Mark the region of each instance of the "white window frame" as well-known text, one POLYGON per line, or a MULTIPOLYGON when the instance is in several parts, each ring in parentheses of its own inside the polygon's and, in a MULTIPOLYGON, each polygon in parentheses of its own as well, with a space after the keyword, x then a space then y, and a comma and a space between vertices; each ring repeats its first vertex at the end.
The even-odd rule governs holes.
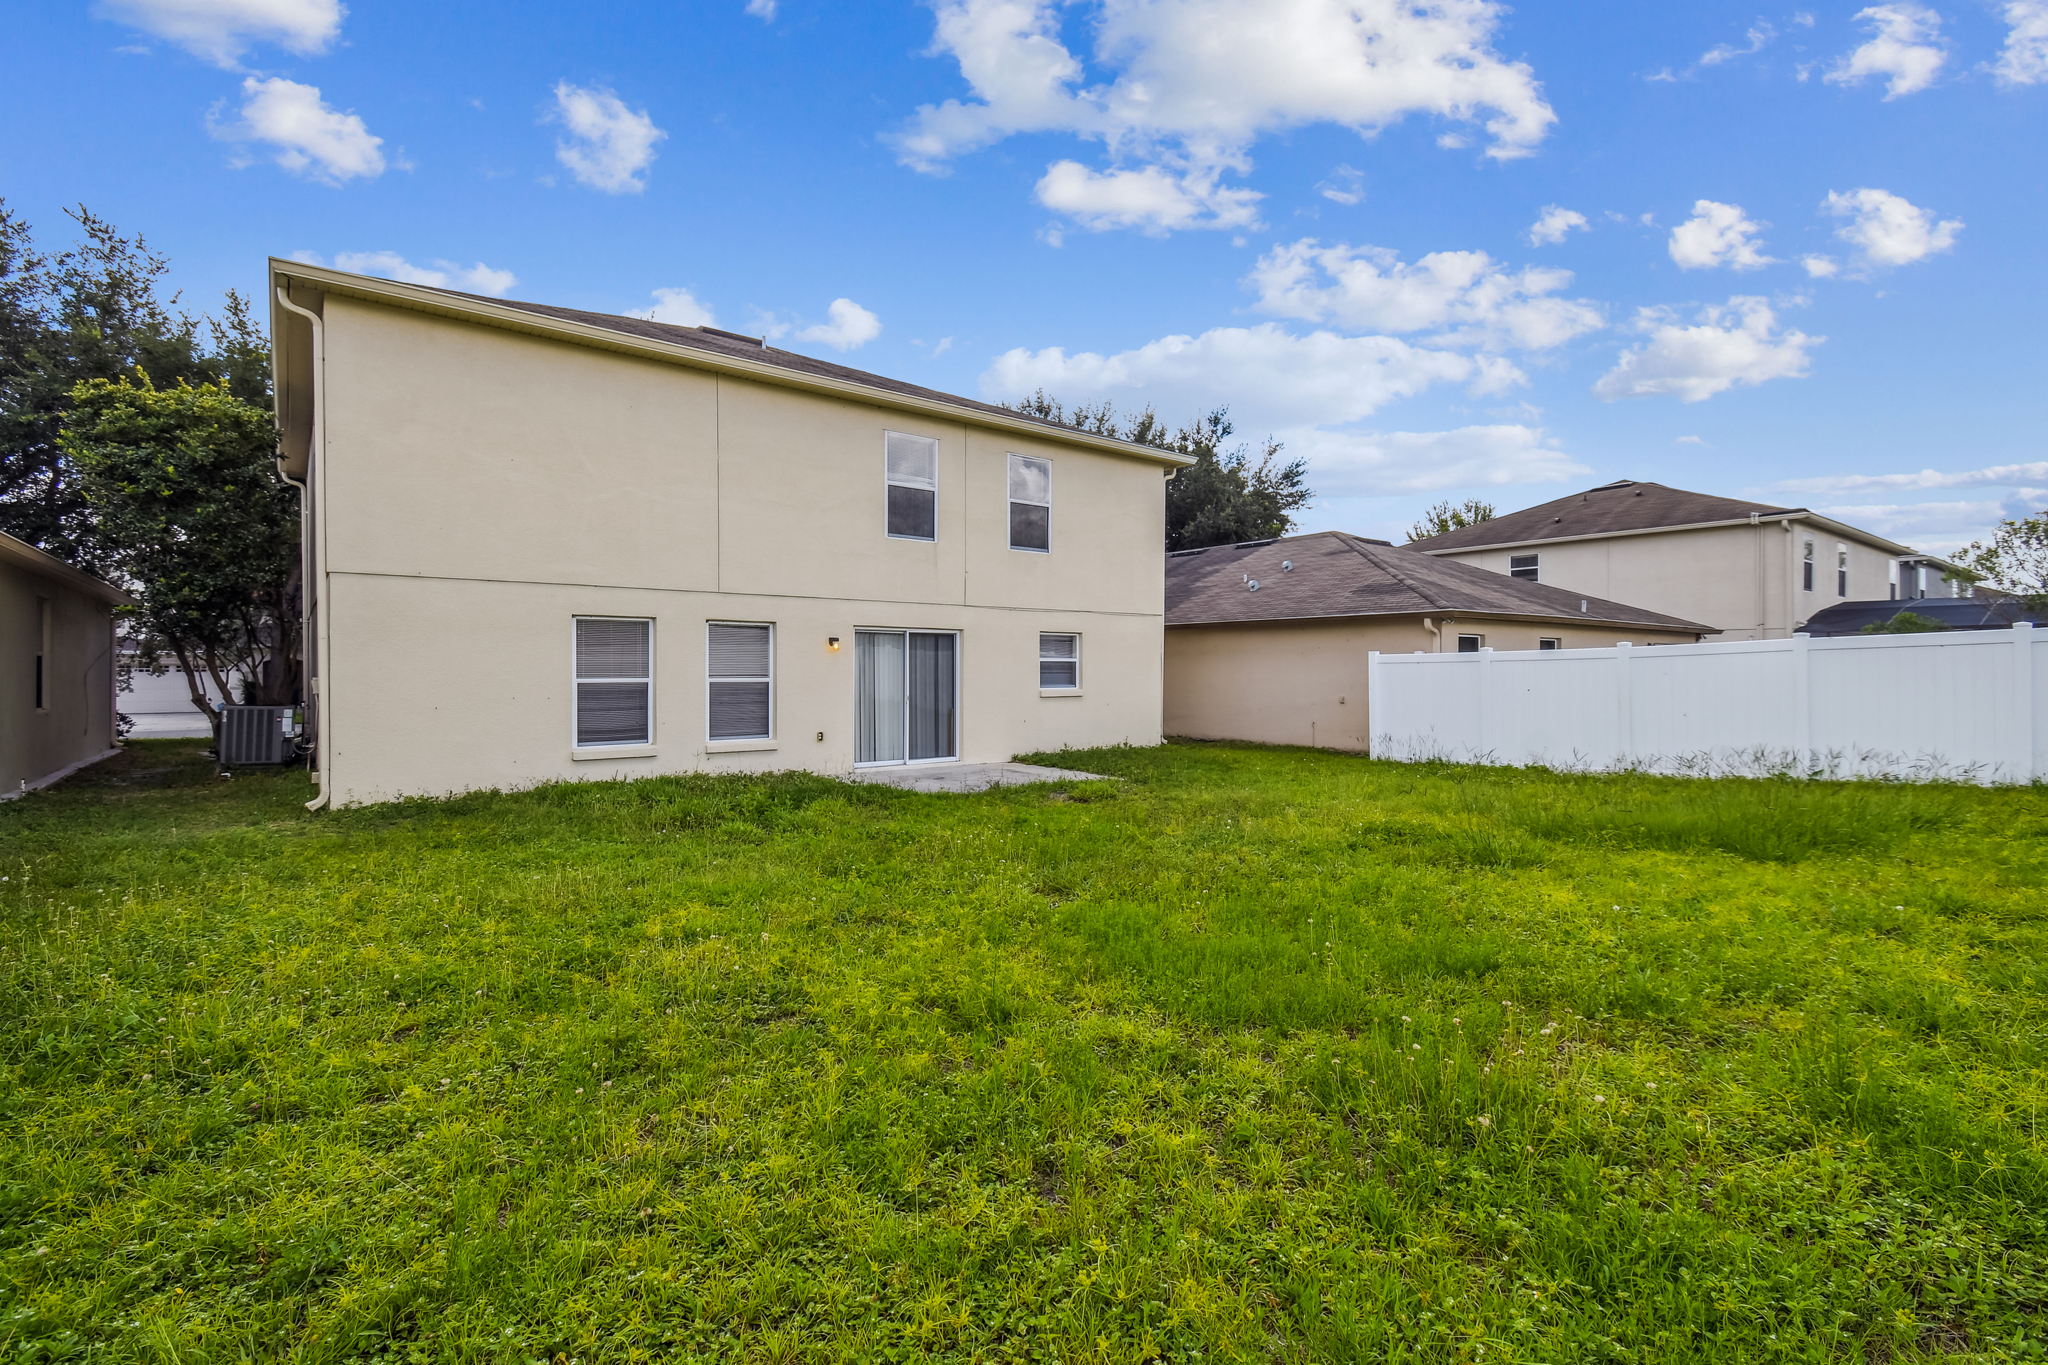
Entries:
POLYGON ((887 538, 926 544, 936 544, 940 535, 939 476, 941 445, 939 438, 913 433, 885 429, 883 445, 885 492, 883 504, 885 534, 887 538), (901 487, 929 491, 932 496, 932 533, 930 537, 905 535, 889 530, 888 487, 901 487), (892 435, 930 442, 932 454, 932 472, 929 481, 896 476, 889 467, 889 440, 892 435))
POLYGON ((1066 695, 1079 693, 1083 687, 1082 666, 1082 634, 1077 631, 1040 631, 1039 636, 1039 651, 1036 663, 1071 661, 1074 666, 1074 682, 1069 686, 1047 686, 1040 677, 1039 692, 1066 695), (1073 654, 1067 657, 1048 657, 1043 653, 1045 636, 1065 636, 1073 641, 1073 654))
POLYGON ((1052 500, 1053 460, 1049 457, 1009 452, 1006 467, 1006 504, 1005 531, 1010 550, 1027 553, 1049 554, 1051 549, 1052 531, 1052 500), (1018 504, 1044 507, 1046 515, 1046 544, 1044 548, 1016 545, 1011 537, 1009 512, 1011 507, 1018 504), (1046 500, 1041 502, 1013 497, 1011 480, 1016 464, 1021 461, 1042 464, 1046 472, 1046 500))
POLYGON ((625 616, 595 613, 572 614, 569 659, 571 670, 570 705, 570 732, 573 751, 594 752, 651 748, 657 733, 655 672, 656 666, 656 619, 651 617, 625 616), (644 682, 647 688, 646 726, 643 739, 634 741, 609 741, 587 745, 580 740, 580 685, 585 682, 644 682), (647 629, 648 673, 644 678, 619 676, 584 678, 578 670, 578 623, 585 620, 632 621, 644 623, 647 629))
POLYGON ((1540 581, 1540 554, 1532 552, 1509 555, 1509 576, 1524 581, 1540 581), (1526 565, 1517 564, 1517 560, 1528 560, 1526 565))
POLYGON ((1836 547, 1836 582, 1838 598, 1848 599, 1849 560, 1849 547, 1843 543, 1838 543, 1836 547))
POLYGON ((1456 637, 1456 647, 1455 652, 1476 652, 1485 648, 1485 635, 1481 633, 1459 633, 1456 637), (1469 639, 1477 642, 1472 650, 1465 650, 1463 642, 1469 639))
POLYGON ((778 635, 775 622, 716 619, 707 619, 705 623, 704 692, 704 719, 706 743, 711 747, 771 743, 776 739, 777 723, 777 706, 776 667, 778 635), (767 733, 759 735, 713 737, 710 732, 711 708, 711 689, 713 682, 764 682, 768 684, 767 733), (768 674, 764 677, 712 677, 710 657, 710 631, 718 626, 758 627, 768 630, 768 674))
POLYGON ((1802 590, 1808 592, 1816 591, 1816 541, 1811 538, 1806 538, 1803 543, 1802 568, 1802 590))
POLYGON ((1544 651, 1554 651, 1563 649, 1561 637, 1539 637, 1538 649, 1544 651))
MULTIPOLYGON (((861 633, 906 636, 915 635, 950 635, 954 641, 953 711, 955 755, 936 758, 912 759, 908 757, 909 698, 907 684, 905 689, 904 712, 906 742, 904 759, 854 760, 855 769, 890 767, 922 766, 963 762, 964 737, 963 691, 964 687, 964 633, 956 629, 915 627, 855 626, 855 650, 861 633)), ((854 737, 856 755, 858 751, 860 693, 857 681, 853 691, 854 720, 850 732, 854 737)))

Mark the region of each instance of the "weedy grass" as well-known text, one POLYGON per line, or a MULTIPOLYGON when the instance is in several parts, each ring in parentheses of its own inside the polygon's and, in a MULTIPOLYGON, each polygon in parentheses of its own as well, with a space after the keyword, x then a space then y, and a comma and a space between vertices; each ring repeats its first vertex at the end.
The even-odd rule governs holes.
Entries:
POLYGON ((152 742, 0 815, 0 1358, 31 1361, 1117 1361, 1808 1362, 2041 1359, 2048 1339, 2048 894, 2048 792, 1590 775, 1382 763, 1310 751, 1198 745, 1057 755, 1124 781, 938 797, 794 776, 579 785, 307 815, 303 774, 214 779, 192 745, 152 742))

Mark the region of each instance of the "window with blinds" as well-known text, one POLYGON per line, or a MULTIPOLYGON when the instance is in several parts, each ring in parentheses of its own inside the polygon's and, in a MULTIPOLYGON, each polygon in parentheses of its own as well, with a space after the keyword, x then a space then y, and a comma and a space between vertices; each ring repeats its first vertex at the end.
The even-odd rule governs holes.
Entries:
POLYGON ((1008 468, 1009 526, 1010 548, 1015 550, 1050 552, 1050 460, 1011 453, 1008 468))
POLYGON ((1066 633, 1042 633, 1039 637, 1039 685, 1042 690, 1074 690, 1080 687, 1079 666, 1079 635, 1066 633))
POLYGON ((575 743, 578 748, 652 744, 652 619, 579 617, 575 619, 574 666, 575 712, 575 743))
POLYGON ((773 624, 712 622, 707 625, 707 734, 710 741, 772 739, 773 693, 773 624))
POLYGON ((936 468, 938 440, 895 432, 886 432, 886 469, 887 531, 888 537, 929 541, 936 540, 936 468))

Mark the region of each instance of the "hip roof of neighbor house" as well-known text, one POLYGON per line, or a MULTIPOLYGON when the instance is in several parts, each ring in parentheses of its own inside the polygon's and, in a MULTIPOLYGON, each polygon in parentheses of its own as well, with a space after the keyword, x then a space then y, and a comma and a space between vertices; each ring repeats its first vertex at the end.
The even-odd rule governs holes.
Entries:
POLYGON ((127 592, 24 541, 0 532, 0 563, 7 563, 41 575, 116 606, 133 604, 134 600, 127 592))
MULTIPOLYGON (((1534 545, 1549 541, 1585 539, 1732 525, 1757 520, 1802 520, 1900 556, 1919 554, 1912 548, 1802 507, 1784 507, 1690 491, 1646 481, 1620 480, 1410 543, 1408 547, 1432 554, 1534 545)), ((1924 554, 1919 557, 1947 567, 1952 561, 1924 554)))
POLYGON ((921 386, 767 345, 764 339, 707 327, 689 326, 539 303, 495 298, 427 285, 411 284, 272 257, 272 281, 297 280, 322 291, 586 345, 596 345, 775 384, 1023 432, 1072 445, 1125 455, 1176 468, 1193 463, 1193 456, 1093 433, 998 405, 921 386))
POLYGON ((1168 626, 1374 616, 1401 616, 1450 613, 1619 625, 1708 634, 1717 628, 1511 576, 1340 532, 1319 533, 1169 554, 1166 569, 1166 618, 1168 626))

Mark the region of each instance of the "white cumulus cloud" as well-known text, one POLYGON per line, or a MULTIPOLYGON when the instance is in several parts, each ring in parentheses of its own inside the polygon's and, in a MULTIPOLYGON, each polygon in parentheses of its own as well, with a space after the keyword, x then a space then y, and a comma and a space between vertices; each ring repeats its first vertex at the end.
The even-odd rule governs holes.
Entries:
POLYGON ((1775 487, 1790 493, 1836 496, 1868 491, 1941 490, 1974 487, 2021 487, 2037 484, 2048 484, 2048 461, 2033 461, 1956 471, 1943 471, 1930 468, 1908 473, 1869 475, 1834 475, 1784 481, 1775 487))
POLYGON ((233 67, 251 46, 267 42, 301 55, 314 55, 326 49, 338 35, 346 10, 339 0, 100 0, 96 7, 99 14, 142 30, 223 67, 233 67))
MULTIPOLYGON (((1500 57, 1493 44, 1505 7, 1493 0, 1155 0, 937 0, 934 51, 954 59, 971 96, 921 107, 893 139, 905 163, 934 172, 956 157, 1019 133, 1066 133, 1104 144, 1117 168, 1154 164, 1175 177, 1206 177, 1213 198, 1217 176, 1249 170, 1249 149, 1264 134, 1319 123, 1337 124, 1366 136, 1416 114, 1483 127, 1497 159, 1528 155, 1555 119, 1529 66, 1500 57), (1092 39, 1088 64, 1065 44, 1062 23, 1092 39)), ((1158 226, 1158 218, 1140 216, 1137 226, 1158 226)))
POLYGON ((1347 164, 1343 164, 1334 168, 1329 176, 1317 184, 1316 189, 1321 196, 1333 202, 1347 206, 1359 205, 1365 198, 1365 182, 1363 172, 1347 164))
MULTIPOLYGON (((437 259, 425 265, 417 265, 395 251, 343 252, 335 254, 331 264, 337 269, 410 283, 502 298, 516 286, 517 278, 512 272, 477 262, 466 266, 457 262, 437 259)), ((317 265, 326 263, 315 253, 303 252, 295 255, 294 259, 317 265)))
POLYGON ((318 88, 285 79, 249 77, 242 82, 243 102, 237 120, 222 123, 217 112, 210 125, 214 135, 228 141, 267 144, 273 161, 287 170, 331 185, 357 178, 373 178, 387 169, 381 138, 371 134, 361 118, 353 112, 336 111, 325 103, 318 88))
POLYGON ((1873 35, 1830 68, 1823 77, 1832 84, 1853 85, 1875 76, 1887 80, 1886 100, 1922 91, 1934 82, 1947 58, 1947 48, 1941 36, 1941 18, 1933 9, 1907 0, 1867 7, 1855 16, 1873 35))
POLYGON ((1823 206, 1827 214, 1845 220, 1835 235, 1853 248, 1861 268, 1892 267, 1914 263, 1952 248, 1964 225, 1960 219, 1937 220, 1932 212, 1888 191, 1866 187, 1847 192, 1830 192, 1823 206))
POLYGON ((2001 10, 2009 29, 1999 57, 1992 70, 2000 84, 2011 86, 2048 83, 2048 0, 2008 0, 2001 10))
POLYGON ((700 300, 687 288, 656 288, 652 293, 654 302, 650 307, 633 312, 631 316, 675 325, 699 327, 716 325, 712 308, 700 300))
POLYGON ((1563 242, 1572 230, 1589 230, 1589 222, 1583 214, 1554 204, 1545 206, 1540 212, 1538 220, 1528 230, 1527 237, 1530 245, 1555 245, 1563 242))
POLYGON ((842 351, 855 349, 874 339, 882 331, 882 325, 877 315, 848 298, 841 297, 833 300, 827 308, 827 321, 804 328, 795 333, 798 339, 824 345, 842 351))
POLYGON ((1753 386, 1773 379, 1800 377, 1808 371, 1810 350, 1824 340, 1793 330, 1780 330, 1772 306, 1764 297, 1736 296, 1726 304, 1704 307, 1689 324, 1668 308, 1642 309, 1635 324, 1646 340, 1621 354, 1615 366, 1596 383, 1592 392, 1605 400, 1649 396, 1674 396, 1687 403, 1702 401, 1736 386, 1753 386))
POLYGON ((637 193, 645 189, 645 174, 655 157, 657 145, 668 135, 642 110, 632 110, 614 93, 605 89, 580 87, 563 80, 554 87, 555 106, 549 117, 566 128, 567 136, 557 140, 557 158, 580 183, 607 193, 637 193))
POLYGON ((1971 500, 1823 506, 1814 509, 1829 517, 1911 545, 1928 553, 1951 555, 1977 540, 1988 539, 1999 521, 2039 513, 2048 490, 2032 488, 2006 500, 1971 500))
POLYGON ((1539 427, 1502 423, 1426 432, 1370 432, 1320 431, 1293 434, 1286 447, 1288 455, 1306 458, 1311 470, 1311 483, 1320 497, 1368 497, 1475 487, 1554 482, 1590 472, 1539 427))
POLYGON ((1747 217, 1739 206, 1705 199, 1696 200, 1691 218, 1673 228, 1667 241, 1670 258, 1683 269, 1704 269, 1724 266, 1739 271, 1758 269, 1774 262, 1762 252, 1758 236, 1763 226, 1747 217))
POLYGON ((1410 264, 1389 248, 1321 243, 1306 239, 1272 248, 1257 262, 1246 282, 1258 293, 1256 308, 1277 316, 1397 333, 1428 333, 1432 344, 1494 349, 1548 350, 1603 325, 1600 309, 1588 301, 1556 297, 1574 279, 1570 271, 1529 267, 1514 271, 1480 251, 1433 252, 1410 264))
POLYGON ((1091 229, 1134 228, 1152 235, 1188 228, 1232 229, 1253 226, 1257 220, 1258 192, 1218 186, 1215 172, 1199 171, 1177 174, 1157 165, 1098 172, 1070 159, 1052 164, 1036 186, 1038 203, 1091 229))

